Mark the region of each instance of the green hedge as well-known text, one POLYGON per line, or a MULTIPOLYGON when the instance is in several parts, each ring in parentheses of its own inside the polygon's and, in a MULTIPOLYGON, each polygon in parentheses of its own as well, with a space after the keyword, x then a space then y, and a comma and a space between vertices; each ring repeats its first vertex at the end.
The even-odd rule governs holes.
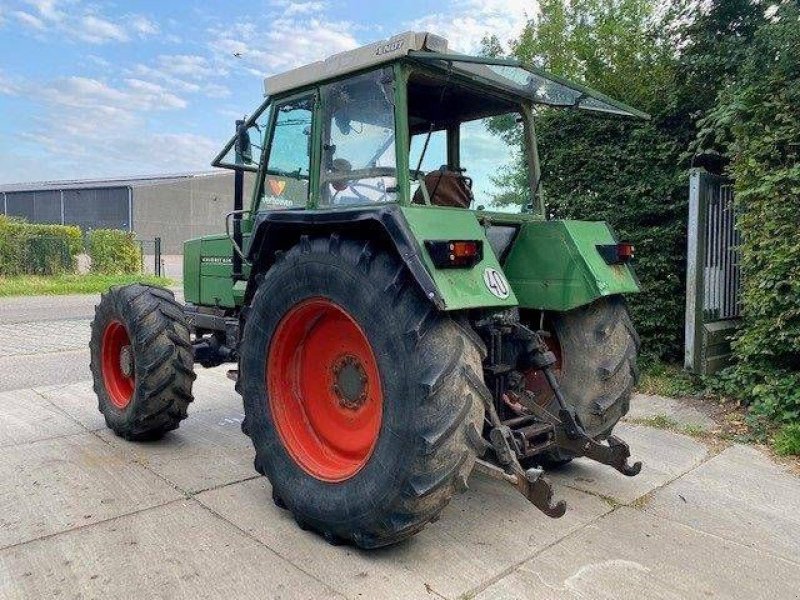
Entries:
POLYGON ((52 275, 74 273, 76 266, 76 256, 82 251, 83 243, 80 228, 73 226, 31 224, 22 220, 0 216, 0 276, 27 275, 52 275))
POLYGON ((741 249, 743 326, 733 345, 736 363, 723 374, 719 383, 723 391, 750 403, 756 413, 786 424, 800 424, 800 144, 800 27, 800 9, 791 3, 782 4, 775 20, 762 26, 757 32, 747 58, 741 66, 735 84, 721 95, 718 107, 703 124, 705 132, 714 131, 717 146, 732 157, 730 172, 735 179, 738 222, 743 241, 741 249))
POLYGON ((140 246, 135 242, 134 234, 119 230, 105 229, 96 229, 88 233, 88 251, 91 261, 91 273, 114 275, 138 273, 142 267, 140 246))

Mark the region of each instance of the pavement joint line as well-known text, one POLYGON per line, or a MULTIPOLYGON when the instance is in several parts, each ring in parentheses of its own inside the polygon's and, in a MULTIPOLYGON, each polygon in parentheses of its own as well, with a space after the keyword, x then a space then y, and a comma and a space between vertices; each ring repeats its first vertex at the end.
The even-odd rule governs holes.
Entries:
POLYGON ((488 580, 464 593, 460 598, 467 600, 474 597, 489 587, 515 572, 525 563, 535 558, 547 550, 605 518, 609 516, 621 508, 629 508, 633 510, 642 510, 633 506, 637 501, 662 489, 695 470, 719 454, 712 453, 710 448, 706 447, 707 451, 705 456, 695 465, 671 478, 662 484, 655 487, 645 494, 634 499, 628 504, 608 496, 595 492, 588 491, 565 484, 563 486, 578 492, 597 497, 607 502, 611 499, 617 504, 613 506, 609 505, 610 509, 572 531, 548 544, 528 557, 508 567, 488 580))
POLYGON ((45 399, 52 404, 45 394, 49 393, 59 391, 70 386, 79 384, 87 381, 91 381, 90 379, 86 379, 81 381, 59 384, 49 385, 38 387, 28 388, 36 394, 40 396, 45 399))
POLYGON ((730 543, 737 546, 760 553, 768 555, 772 558, 787 563, 791 565, 800 567, 800 561, 796 561, 774 553, 774 552, 761 546, 749 545, 733 539, 700 529, 665 516, 651 513, 646 513, 649 517, 675 525, 699 534, 730 543))
POLYGON ((146 470, 158 478, 178 492, 185 498, 191 498, 190 493, 159 473, 155 471, 145 464, 133 453, 129 456, 125 455, 121 448, 113 444, 104 438, 99 434, 99 430, 94 430, 90 429, 85 425, 64 411, 56 404, 41 393, 33 390, 34 393, 46 401, 84 429, 85 433, 91 434, 98 439, 104 444, 116 452, 122 452, 124 458, 146 470))
MULTIPOLYGON (((628 502, 621 501, 612 496, 588 490, 578 487, 568 482, 559 484, 560 487, 564 487, 575 491, 579 491, 599 498, 607 502, 611 502, 617 505, 632 508, 636 510, 641 510, 636 507, 636 503, 662 489, 679 479, 691 473, 705 464, 720 454, 724 450, 719 450, 707 444, 703 443, 703 445, 706 449, 706 453, 697 464, 691 466, 686 470, 679 473, 645 493, 628 502)), ((684 434, 677 433, 675 434, 694 440, 692 437, 684 434)), ((651 428, 640 424, 640 427, 645 427, 658 430, 657 428, 651 428)))
POLYGON ((527 562, 537 557, 549 549, 578 534, 588 527, 593 525, 599 521, 617 511, 622 505, 613 507, 609 507, 609 510, 604 512, 562 536, 554 540, 528 555, 524 558, 508 566, 486 580, 462 594, 459 598, 462 600, 468 600, 474 597, 496 583, 512 574, 527 562))
POLYGON ((127 517, 141 514, 146 512, 164 507, 174 503, 183 502, 192 499, 184 498, 176 498, 166 502, 150 506, 132 510, 123 514, 117 515, 90 523, 80 524, 67 529, 46 534, 33 538, 4 546, 0 546, 0 553, 33 543, 39 542, 60 536, 90 528, 110 523, 127 517))
POLYGON ((51 442, 77 436, 87 435, 88 431, 80 431, 71 433, 63 434, 16 443, 6 444, 0 444, 0 451, 12 448, 18 448, 43 442, 51 442))
POLYGON ((204 510, 211 514, 237 531, 244 536, 254 541, 259 545, 265 548, 279 558, 291 565, 299 571, 325 587, 346 599, 352 598, 327 582, 321 579, 315 574, 298 565, 288 557, 283 555, 251 533, 225 517, 211 507, 206 505, 196 498, 190 499, 197 504, 204 510))
MULTIPOLYGON (((51 534, 9 546, 9 548, 69 532, 96 525, 134 514, 180 501, 188 501, 193 502, 245 536, 254 541, 317 582, 344 598, 350 598, 346 594, 335 588, 312 573, 297 565, 288 557, 284 556, 236 524, 226 518, 196 498, 199 493, 211 491, 240 483, 256 479, 260 476, 254 476, 233 482, 228 482, 224 484, 195 492, 185 490, 166 477, 155 471, 149 465, 142 463, 133 452, 129 460, 151 473, 183 495, 183 497, 154 507, 150 507, 94 523, 75 527, 64 531, 51 534)), ((115 445, 110 441, 99 435, 98 431, 89 430, 86 426, 67 414, 68 417, 77 423, 86 431, 77 435, 91 434, 116 451, 122 451, 120 447, 115 445)), ((32 390, 39 396, 58 409, 63 411, 41 393, 32 390)))
POLYGON ((431 585, 426 582, 425 581, 424 585, 426 592, 430 595, 432 595, 442 600, 449 600, 448 597, 440 593, 431 585))
POLYGON ((70 321, 80 321, 89 323, 94 319, 87 316, 80 316, 76 317, 45 318, 25 320, 12 320, 5 324, 10 325, 21 325, 43 323, 61 322, 70 321))

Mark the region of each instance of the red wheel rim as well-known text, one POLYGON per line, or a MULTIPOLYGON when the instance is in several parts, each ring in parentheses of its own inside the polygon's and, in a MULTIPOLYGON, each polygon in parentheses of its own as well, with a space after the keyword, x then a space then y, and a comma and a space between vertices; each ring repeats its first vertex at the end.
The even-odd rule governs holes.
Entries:
POLYGON ((135 382, 133 356, 130 339, 127 330, 121 322, 114 320, 107 325, 103 333, 101 354, 102 370, 105 387, 114 406, 120 409, 125 409, 132 399, 135 382))
POLYGON ((312 298, 293 307, 280 321, 270 344, 267 359, 267 385, 270 410, 279 435, 288 453, 298 465, 315 478, 330 482, 339 482, 353 477, 368 461, 377 442, 382 419, 383 397, 379 371, 371 346, 362 328, 342 307, 325 298, 312 298))
MULTIPOLYGON (((535 369, 530 369, 524 372, 525 386, 526 390, 534 394, 537 404, 546 407, 553 398, 553 393, 542 371, 535 369)), ((549 350, 555 354, 556 362, 552 368, 555 375, 560 378, 563 362, 563 355, 561 346, 555 333, 551 332, 544 340, 549 350)))

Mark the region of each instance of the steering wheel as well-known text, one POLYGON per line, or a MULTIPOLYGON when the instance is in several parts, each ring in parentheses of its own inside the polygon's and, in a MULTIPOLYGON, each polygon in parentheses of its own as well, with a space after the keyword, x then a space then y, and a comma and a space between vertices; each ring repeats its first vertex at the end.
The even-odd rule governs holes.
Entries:
MULTIPOLYGON (((373 202, 377 203, 387 201, 389 194, 385 187, 361 182, 362 181, 354 181, 349 183, 345 189, 349 189, 359 200, 366 202, 373 202), (360 192, 355 188, 361 188, 379 193, 380 194, 378 198, 374 199, 360 192)), ((338 195, 339 191, 335 191, 334 198, 338 195)))
POLYGON ((349 190, 359 201, 373 203, 388 201, 390 192, 386 187, 360 181, 364 179, 370 179, 384 177, 396 177, 396 170, 392 167, 375 167, 363 169, 349 169, 349 163, 343 159, 335 159, 341 163, 335 165, 335 170, 325 177, 325 182, 329 184, 334 191, 331 201, 334 202, 341 192, 349 190), (359 188, 365 191, 378 192, 378 198, 373 198, 360 191, 359 188))

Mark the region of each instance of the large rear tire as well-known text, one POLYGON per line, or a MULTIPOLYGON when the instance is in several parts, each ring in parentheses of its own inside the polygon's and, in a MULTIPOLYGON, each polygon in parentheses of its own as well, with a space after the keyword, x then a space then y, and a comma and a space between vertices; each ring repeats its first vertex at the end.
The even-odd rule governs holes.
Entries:
POLYGON ((464 487, 475 460, 483 419, 483 398, 488 392, 480 375, 483 349, 478 339, 424 298, 394 255, 364 242, 331 238, 303 239, 277 262, 264 277, 253 300, 241 344, 240 384, 250 436, 254 444, 256 469, 271 480, 275 502, 291 511, 301 527, 315 530, 331 542, 351 542, 365 548, 385 546, 412 536, 437 517, 456 491, 464 487))
MULTIPOLYGON (((552 338, 548 342, 559 360, 555 367, 558 379, 566 400, 574 408, 588 434, 603 439, 609 435, 618 421, 628 412, 632 391, 638 379, 637 356, 640 342, 622 297, 612 296, 599 299, 588 305, 563 313, 555 313, 552 318, 552 338)), ((527 373, 528 388, 536 388, 537 402, 557 414, 558 406, 552 392, 542 381, 541 373, 527 373)), ((537 457, 536 462, 551 468, 570 461, 573 455, 560 450, 537 457)))
POLYGON ((95 317, 91 325, 90 364, 98 406, 108 426, 118 435, 129 440, 156 439, 179 426, 180 421, 186 418, 188 405, 193 400, 192 385, 194 380, 192 348, 182 309, 170 290, 136 284, 109 289, 95 308, 95 317))

